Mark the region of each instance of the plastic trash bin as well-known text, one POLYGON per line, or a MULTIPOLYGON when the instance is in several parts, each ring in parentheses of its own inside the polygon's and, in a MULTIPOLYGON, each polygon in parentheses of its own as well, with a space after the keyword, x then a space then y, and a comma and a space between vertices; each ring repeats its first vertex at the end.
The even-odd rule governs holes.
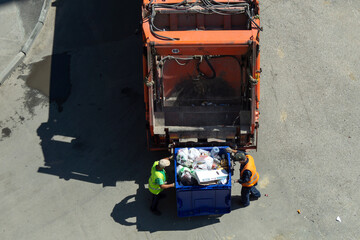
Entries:
MULTIPOLYGON (((229 168, 229 173, 228 180, 227 184, 222 185, 196 186, 183 186, 179 185, 178 178, 177 174, 175 172, 175 183, 177 206, 177 212, 179 217, 184 217, 206 215, 223 214, 231 212, 231 165, 230 156, 225 149, 229 146, 218 146, 220 155, 226 154, 228 162, 229 168)), ((175 170, 176 171, 177 164, 176 159, 177 153, 180 148, 175 148, 174 154, 174 158, 175 170)), ((198 149, 202 149, 206 150, 210 152, 213 147, 195 147, 198 149)))

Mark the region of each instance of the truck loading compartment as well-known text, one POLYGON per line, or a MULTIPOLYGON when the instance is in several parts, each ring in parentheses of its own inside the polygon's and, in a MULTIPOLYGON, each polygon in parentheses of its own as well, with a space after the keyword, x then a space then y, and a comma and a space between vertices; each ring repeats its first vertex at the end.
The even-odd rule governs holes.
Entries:
POLYGON ((249 99, 248 82, 245 76, 245 69, 246 61, 239 60, 238 56, 208 56, 202 57, 188 56, 163 60, 160 76, 161 80, 156 87, 158 91, 157 99, 155 100, 154 111, 155 120, 154 131, 155 134, 165 134, 164 129, 168 129, 170 134, 177 131, 179 138, 204 138, 204 137, 225 139, 235 137, 236 129, 240 124, 241 131, 245 133, 250 131, 250 114, 251 102, 249 99))
POLYGON ((259 36, 260 26, 258 1, 237 0, 223 1, 196 0, 192 1, 166 0, 145 0, 143 7, 143 31, 144 45, 143 66, 145 83, 144 88, 149 145, 151 150, 166 149, 169 144, 181 142, 209 142, 213 141, 227 143, 232 142, 243 148, 256 148, 256 138, 259 113, 258 108, 260 97, 260 61, 259 36))

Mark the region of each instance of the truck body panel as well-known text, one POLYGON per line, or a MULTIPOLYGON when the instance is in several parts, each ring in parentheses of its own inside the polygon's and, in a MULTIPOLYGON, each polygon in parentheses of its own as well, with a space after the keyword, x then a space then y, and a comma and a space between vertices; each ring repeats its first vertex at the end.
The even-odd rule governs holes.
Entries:
POLYGON ((256 136, 258 125, 260 93, 260 54, 259 43, 260 21, 258 17, 259 11, 258 1, 181 1, 173 0, 149 1, 145 0, 143 6, 143 24, 144 54, 143 58, 144 70, 144 90, 149 148, 153 150, 162 150, 167 149, 169 144, 178 144, 182 142, 207 142, 211 144, 223 144, 231 142, 242 149, 256 149, 256 136))

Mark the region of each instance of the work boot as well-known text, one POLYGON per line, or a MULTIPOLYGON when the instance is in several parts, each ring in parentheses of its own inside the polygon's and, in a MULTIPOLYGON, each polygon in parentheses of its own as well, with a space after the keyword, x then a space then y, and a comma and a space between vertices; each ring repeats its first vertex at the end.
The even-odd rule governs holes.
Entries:
POLYGON ((251 195, 250 195, 249 199, 250 197, 250 201, 258 200, 259 198, 259 197, 251 195))
POLYGON ((154 215, 161 216, 161 212, 157 209, 151 209, 151 211, 154 215))
POLYGON ((245 203, 241 201, 240 200, 240 205, 243 209, 244 208, 250 205, 250 203, 245 203))

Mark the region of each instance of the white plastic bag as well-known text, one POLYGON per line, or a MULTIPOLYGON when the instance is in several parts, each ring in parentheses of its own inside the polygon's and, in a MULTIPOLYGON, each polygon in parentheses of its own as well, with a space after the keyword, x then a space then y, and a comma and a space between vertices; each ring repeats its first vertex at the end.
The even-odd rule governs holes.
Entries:
POLYGON ((187 166, 187 167, 191 166, 193 161, 189 159, 189 152, 188 148, 181 148, 183 149, 179 149, 179 150, 176 157, 177 163, 180 165, 187 166))
POLYGON ((192 160, 193 161, 200 156, 200 151, 198 149, 194 148, 190 148, 188 152, 188 159, 192 160))
POLYGON ((204 163, 195 163, 195 165, 193 165, 193 168, 197 170, 208 170, 208 168, 206 164, 204 163))
POLYGON ((188 155, 189 153, 188 148, 183 148, 179 149, 179 150, 177 154, 177 161, 181 161, 186 160, 188 159, 188 155))
POLYGON ((178 166, 177 167, 177 173, 180 180, 179 182, 181 186, 188 186, 197 184, 197 182, 194 176, 195 176, 195 174, 193 170, 187 167, 185 167, 180 165, 178 166))
POLYGON ((199 149, 200 155, 206 156, 210 156, 210 152, 203 149, 199 149))
POLYGON ((185 167, 181 165, 178 165, 176 169, 176 172, 178 176, 182 173, 182 169, 185 167))
POLYGON ((208 168, 208 170, 212 169, 213 164, 213 160, 214 161, 212 157, 206 157, 205 160, 205 162, 208 168))
POLYGON ((177 168, 177 172, 178 176, 181 176, 184 172, 188 172, 191 173, 191 172, 190 168, 184 166, 178 165, 177 168))
POLYGON ((213 163, 213 158, 210 158, 212 157, 202 155, 197 158, 192 165, 194 169, 197 169, 208 170, 212 169, 213 163))

